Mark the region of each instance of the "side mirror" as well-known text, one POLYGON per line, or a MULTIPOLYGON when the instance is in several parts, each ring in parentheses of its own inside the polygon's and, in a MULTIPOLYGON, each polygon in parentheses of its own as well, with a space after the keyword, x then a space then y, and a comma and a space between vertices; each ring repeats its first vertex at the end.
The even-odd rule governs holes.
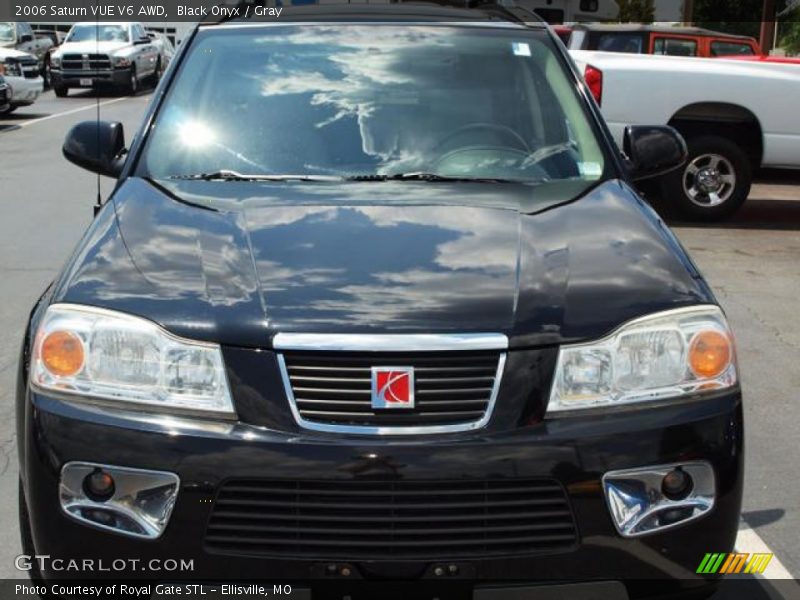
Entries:
POLYGON ((115 178, 121 173, 124 161, 125 145, 123 126, 120 122, 96 121, 84 121, 74 126, 67 134, 62 150, 64 156, 71 162, 90 171, 115 178))
POLYGON ((26 33, 25 34, 21 34, 19 38, 19 43, 26 43, 31 42, 34 40, 34 36, 32 34, 26 33))
POLYGON ((151 39, 148 37, 140 37, 142 38, 138 38, 134 41, 134 45, 142 45, 151 43, 151 39))
POLYGON ((673 128, 669 126, 627 126, 624 133, 623 148, 630 177, 635 181, 655 177, 673 171, 684 164, 688 156, 687 146, 682 136, 673 128))

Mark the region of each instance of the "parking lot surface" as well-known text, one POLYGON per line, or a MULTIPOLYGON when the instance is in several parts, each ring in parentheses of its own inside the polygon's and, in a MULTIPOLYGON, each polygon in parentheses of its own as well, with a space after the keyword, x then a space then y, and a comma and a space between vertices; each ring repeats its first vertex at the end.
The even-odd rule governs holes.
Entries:
MULTIPOLYGON (((767 577, 800 577, 800 549, 796 543, 800 528, 800 483, 796 480, 800 416, 800 321, 797 317, 800 293, 800 179, 784 178, 755 186, 746 206, 729 222, 703 226, 671 220, 672 227, 706 276, 730 320, 737 337, 746 416, 746 475, 740 552, 759 552, 753 545, 762 544, 776 555, 767 572, 767 577)), ((0 548, 0 577, 11 578, 22 576, 14 568, 14 557, 20 553, 17 535, 17 467, 13 401, 19 343, 30 307, 56 274, 90 222, 96 194, 96 177, 61 158, 61 143, 72 124, 96 117, 96 101, 88 91, 59 100, 48 91, 36 104, 0 121, 0 280, 2 285, 0 359, 0 528, 5 542, 0 548)), ((134 97, 100 97, 100 118, 122 121, 129 142, 150 98, 149 91, 134 97)), ((800 597, 796 583, 752 580, 745 596, 754 598, 800 597)), ((726 582, 719 598, 745 597, 741 582, 726 582)), ((105 199, 114 182, 104 178, 100 191, 105 199)), ((658 208, 669 215, 668 206, 658 208)))

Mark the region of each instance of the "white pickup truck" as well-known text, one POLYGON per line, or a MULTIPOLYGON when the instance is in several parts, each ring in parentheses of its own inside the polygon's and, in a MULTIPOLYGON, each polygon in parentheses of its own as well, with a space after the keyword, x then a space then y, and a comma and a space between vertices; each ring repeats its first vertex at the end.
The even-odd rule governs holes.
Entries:
POLYGON ((726 217, 738 209, 748 196, 754 171, 758 168, 800 169, 800 65, 789 64, 612 53, 589 51, 570 51, 571 55, 582 72, 617 142, 620 146, 625 126, 631 124, 669 124, 682 133, 689 148, 689 159, 683 168, 661 179, 661 193, 686 215, 703 220, 714 220, 726 217))

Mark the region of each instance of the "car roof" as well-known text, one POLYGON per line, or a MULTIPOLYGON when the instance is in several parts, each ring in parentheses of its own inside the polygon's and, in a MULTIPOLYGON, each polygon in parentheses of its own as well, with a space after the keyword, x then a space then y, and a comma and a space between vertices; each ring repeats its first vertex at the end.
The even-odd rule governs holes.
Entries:
POLYGON ((99 22, 93 21, 86 21, 84 22, 77 22, 72 25, 74 26, 80 26, 89 25, 94 26, 101 25, 106 26, 106 25, 126 27, 134 23, 128 22, 109 22, 103 21, 99 22))
POLYGON ((577 24, 571 27, 576 31, 620 32, 665 33, 669 33, 683 35, 689 35, 723 37, 741 40, 753 41, 753 37, 741 35, 725 33, 698 27, 675 27, 667 25, 623 24, 577 24))
MULTIPOLYGON (((377 5, 363 4, 322 4, 284 7, 281 13, 281 21, 317 21, 350 22, 354 21, 377 22, 438 22, 450 24, 457 23, 488 25, 498 27, 547 28, 546 22, 533 12, 513 6, 502 6, 491 3, 483 3, 471 8, 455 8, 432 2, 400 2, 402 3, 377 5)), ((243 18, 238 17, 229 20, 211 19, 200 24, 239 25, 246 23, 262 23, 276 24, 274 17, 255 17, 250 10, 250 16, 243 18)))

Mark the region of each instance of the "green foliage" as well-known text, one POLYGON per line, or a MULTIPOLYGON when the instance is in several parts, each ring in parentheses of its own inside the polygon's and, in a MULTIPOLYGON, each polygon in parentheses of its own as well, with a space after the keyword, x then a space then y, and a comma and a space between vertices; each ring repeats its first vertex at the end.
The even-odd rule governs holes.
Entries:
POLYGON ((782 21, 779 26, 779 46, 790 55, 796 55, 800 54, 800 8, 797 8, 788 15, 786 21, 782 21))
POLYGON ((763 10, 763 0, 695 0, 694 7, 694 21, 696 25, 714 30, 732 34, 747 35, 758 39, 760 28, 760 22, 763 10))
POLYGON ((622 22, 648 23, 652 23, 655 16, 655 9, 654 0, 616 0, 619 7, 619 21, 622 22))

